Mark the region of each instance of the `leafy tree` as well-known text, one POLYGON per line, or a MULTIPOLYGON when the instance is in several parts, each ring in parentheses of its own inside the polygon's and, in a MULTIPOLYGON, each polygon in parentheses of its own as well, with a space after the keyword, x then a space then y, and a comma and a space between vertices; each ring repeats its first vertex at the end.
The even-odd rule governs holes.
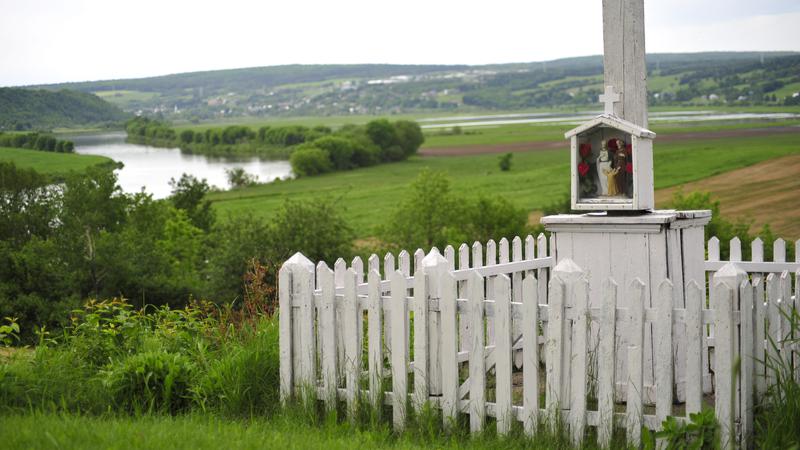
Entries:
POLYGON ((258 177, 254 175, 248 174, 244 169, 240 167, 230 169, 226 169, 226 173, 228 182, 232 188, 239 188, 253 185, 257 183, 258 177))
POLYGON ((176 208, 185 210, 192 224, 204 231, 210 230, 215 218, 214 212, 211 208, 211 203, 204 197, 211 190, 205 179, 199 180, 195 177, 184 173, 178 181, 171 179, 169 184, 172 188, 170 199, 176 208))
POLYGON ((377 119, 367 123, 366 128, 366 133, 374 144, 378 145, 383 151, 398 144, 399 141, 395 127, 386 119, 377 119))
POLYGON ((451 192, 449 179, 444 172, 433 172, 426 168, 417 177, 410 187, 410 195, 393 213, 389 222, 382 230, 383 239, 387 242, 400 247, 428 249, 433 246, 437 246, 441 249, 454 238, 457 233, 454 229, 461 212, 458 200, 451 192))
POLYGON ((193 130, 187 129, 181 132, 179 136, 180 142, 183 144, 189 144, 193 142, 195 138, 193 130))
POLYGON ((512 153, 506 153, 499 158, 499 167, 501 171, 510 171, 513 155, 512 153))
POLYGON ((290 156, 290 163, 294 173, 297 177, 310 176, 326 173, 332 171, 333 167, 328 152, 319 148, 313 146, 309 146, 295 149, 290 156))
POLYGON ((328 199, 318 199, 309 201, 286 201, 278 211, 270 222, 270 244, 275 260, 282 262, 298 251, 314 261, 324 260, 332 264, 336 258, 351 255, 354 232, 341 215, 341 206, 328 199))
POLYGON ((424 136, 419 125, 416 122, 404 120, 398 120, 394 125, 398 141, 406 157, 415 154, 424 141, 424 136))
POLYGON ((352 162, 354 151, 354 146, 352 142, 346 138, 334 136, 326 136, 313 141, 312 145, 327 152, 335 170, 347 170, 352 168, 356 165, 352 162))
POLYGON ((524 209, 516 207, 503 197, 481 197, 476 200, 467 203, 462 223, 459 227, 465 237, 464 242, 485 241, 492 239, 498 240, 504 237, 511 239, 515 236, 524 237, 529 231, 527 224, 528 220, 528 214, 524 209))

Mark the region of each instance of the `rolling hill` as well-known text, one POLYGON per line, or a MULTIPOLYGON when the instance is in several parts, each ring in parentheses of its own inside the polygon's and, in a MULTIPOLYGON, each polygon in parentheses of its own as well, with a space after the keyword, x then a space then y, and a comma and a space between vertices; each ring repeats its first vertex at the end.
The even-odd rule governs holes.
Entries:
MULTIPOLYGON (((161 114, 170 119, 195 121, 232 117, 316 116, 350 114, 385 114, 428 112, 464 112, 489 109, 506 110, 538 108, 577 108, 595 104, 602 85, 602 56, 589 56, 542 62, 475 66, 411 65, 291 65, 176 74, 147 78, 100 81, 37 86, 43 89, 55 90, 67 88, 97 95, 129 112, 140 114, 161 114)), ((715 52, 686 54, 651 54, 647 56, 650 99, 651 105, 773 105, 800 104, 800 98, 793 95, 800 90, 800 53, 784 52, 715 52)))
POLYGON ((26 130, 47 130, 55 128, 105 125, 124 122, 130 116, 118 107, 105 101, 97 96, 90 93, 64 89, 55 90, 12 88, 0 88, 0 131, 5 130, 19 131, 26 130))

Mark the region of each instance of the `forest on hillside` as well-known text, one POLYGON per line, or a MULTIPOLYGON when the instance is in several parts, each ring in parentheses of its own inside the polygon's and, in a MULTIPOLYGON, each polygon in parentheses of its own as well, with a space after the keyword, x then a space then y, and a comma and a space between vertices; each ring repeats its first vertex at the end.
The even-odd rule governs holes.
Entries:
MULTIPOLYGON (((41 86, 46 89, 70 89, 93 93, 129 112, 178 120, 196 121, 245 116, 266 117, 344 115, 351 114, 380 115, 438 111, 511 110, 527 108, 593 108, 602 87, 603 67, 600 55, 541 62, 475 66, 413 65, 293 65, 186 73, 147 78, 76 83, 41 86)), ((712 52, 688 54, 652 54, 647 56, 649 101, 651 105, 682 106, 779 106, 800 104, 800 65, 800 54, 788 52, 712 52)))
POLYGON ((92 94, 73 90, 63 89, 52 91, 41 89, 37 90, 18 88, 0 88, 0 131, 48 130, 63 127, 98 126, 119 125, 127 119, 129 115, 116 106, 92 94))

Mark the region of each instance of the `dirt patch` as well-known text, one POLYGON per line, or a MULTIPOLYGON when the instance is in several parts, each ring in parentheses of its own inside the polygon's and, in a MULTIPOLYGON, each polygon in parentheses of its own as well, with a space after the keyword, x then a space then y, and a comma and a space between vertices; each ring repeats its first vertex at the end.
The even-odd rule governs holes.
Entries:
POLYGON ((682 188, 684 192, 701 191, 711 192, 713 198, 720 200, 721 214, 727 217, 753 220, 752 232, 758 232, 764 224, 768 223, 776 235, 792 241, 800 238, 800 209, 797 202, 800 191, 800 155, 792 155, 769 160, 744 168, 735 170, 701 180, 674 187, 656 191, 656 205, 660 208, 668 207, 674 193, 682 188))
MULTIPOLYGON (((420 149, 418 154, 422 156, 434 157, 463 156, 486 154, 510 153, 561 149, 566 149, 568 145, 567 140, 561 141, 520 142, 504 144, 476 145, 453 147, 425 148, 420 149)), ((800 127, 792 126, 780 127, 756 128, 712 131, 678 133, 661 135, 657 137, 657 142, 662 142, 742 137, 752 137, 781 134, 800 134, 800 127)))

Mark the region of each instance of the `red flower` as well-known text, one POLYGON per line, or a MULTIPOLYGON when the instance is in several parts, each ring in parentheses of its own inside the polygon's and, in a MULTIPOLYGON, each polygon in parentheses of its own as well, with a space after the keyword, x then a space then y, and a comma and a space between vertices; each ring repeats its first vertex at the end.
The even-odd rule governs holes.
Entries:
POLYGON ((632 163, 630 162, 629 161, 626 165, 626 169, 625 169, 627 173, 632 173, 632 163))
POLYGON ((579 148, 579 152, 582 158, 587 158, 591 153, 592 148, 590 143, 582 143, 579 148))
POLYGON ((586 162, 582 162, 578 164, 578 171, 581 177, 584 177, 589 171, 589 166, 586 162))
POLYGON ((615 152, 620 149, 619 148, 619 140, 615 138, 611 138, 613 139, 609 139, 607 145, 609 149, 615 152))
POLYGON ((628 144, 625 146, 626 152, 627 150, 628 155, 630 155, 632 151, 632 144, 628 144))

